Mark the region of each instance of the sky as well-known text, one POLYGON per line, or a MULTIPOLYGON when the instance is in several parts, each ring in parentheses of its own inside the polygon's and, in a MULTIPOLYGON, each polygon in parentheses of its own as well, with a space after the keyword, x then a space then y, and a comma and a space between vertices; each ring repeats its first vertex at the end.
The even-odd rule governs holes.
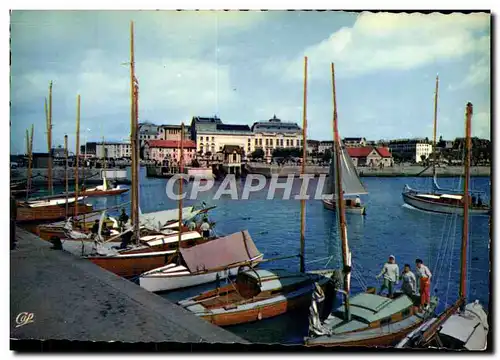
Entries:
POLYGON ((139 122, 149 121, 158 124, 189 124, 193 116, 219 116, 224 123, 250 125, 256 121, 264 121, 276 116, 284 121, 302 123, 304 71, 304 56, 308 56, 307 111, 307 135, 309 139, 332 140, 332 88, 331 63, 335 63, 335 73, 339 130, 342 137, 365 137, 371 140, 419 137, 432 138, 435 78, 439 73, 438 135, 446 139, 464 136, 464 110, 468 100, 474 104, 472 135, 490 139, 490 14, 419 14, 294 11, 200 11, 18 11, 11 13, 11 153, 25 153, 25 129, 35 124, 33 152, 47 151, 44 100, 48 95, 49 82, 53 80, 53 146, 62 145, 67 133, 70 149, 74 148, 76 125, 76 96, 81 95, 80 142, 101 140, 127 140, 130 132, 130 20, 134 21, 136 74, 139 82, 139 122))

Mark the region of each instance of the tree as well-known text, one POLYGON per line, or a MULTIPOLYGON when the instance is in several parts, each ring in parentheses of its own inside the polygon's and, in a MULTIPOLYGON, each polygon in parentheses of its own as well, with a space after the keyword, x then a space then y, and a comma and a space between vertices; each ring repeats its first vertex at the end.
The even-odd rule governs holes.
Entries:
POLYGON ((326 149, 322 157, 322 159, 323 161, 328 163, 328 161, 329 163, 332 157, 332 153, 330 149, 326 149))
POLYGON ((422 154, 420 157, 421 161, 424 162, 426 158, 426 155, 422 154))
POLYGON ((250 154, 253 159, 261 158, 260 159, 264 158, 265 154, 263 150, 264 149, 258 148, 250 154))

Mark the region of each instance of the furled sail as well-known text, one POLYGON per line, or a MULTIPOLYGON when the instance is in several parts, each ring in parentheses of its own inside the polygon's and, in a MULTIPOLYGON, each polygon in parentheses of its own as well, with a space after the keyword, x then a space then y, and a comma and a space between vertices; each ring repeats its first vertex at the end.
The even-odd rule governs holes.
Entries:
MULTIPOLYGON (((358 174, 354 165, 342 142, 341 143, 341 152, 340 156, 341 162, 342 186, 343 191, 345 196, 354 195, 367 194, 367 192, 360 180, 358 174)), ((335 150, 334 148, 332 159, 330 163, 329 172, 329 179, 327 183, 327 188, 326 193, 331 194, 335 192, 335 181, 336 177, 335 160, 335 150)))

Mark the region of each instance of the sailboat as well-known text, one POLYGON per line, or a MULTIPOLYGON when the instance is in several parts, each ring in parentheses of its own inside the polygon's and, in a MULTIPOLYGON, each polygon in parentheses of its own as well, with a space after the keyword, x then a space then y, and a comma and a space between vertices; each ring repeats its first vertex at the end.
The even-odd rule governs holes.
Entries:
MULTIPOLYGON (((336 190, 338 213, 338 227, 341 240, 343 267, 343 280, 336 285, 344 289, 337 289, 344 295, 344 303, 339 307, 334 309, 322 323, 317 312, 311 312, 310 323, 309 336, 305 338, 305 344, 309 346, 390 346, 394 344, 430 317, 434 311, 438 301, 436 297, 431 297, 430 306, 425 310, 420 311, 413 299, 403 293, 395 293, 392 298, 374 294, 372 287, 369 291, 350 296, 350 280, 352 265, 352 254, 348 245, 345 211, 343 200, 342 177, 342 171, 340 155, 341 144, 338 129, 334 64, 331 64, 333 93, 333 119, 335 155, 336 173, 336 190)), ((314 308, 315 299, 311 301, 314 308)))
MULTIPOLYGON (((301 199, 301 235, 300 272, 293 272, 280 269, 252 269, 238 271, 234 284, 230 279, 230 284, 210 290, 196 296, 180 301, 178 304, 198 316, 216 325, 225 326, 251 322, 277 316, 292 310, 306 307, 310 302, 311 294, 317 289, 324 289, 330 282, 335 270, 305 271, 304 253, 305 249, 305 200, 301 199)), ((307 102, 307 58, 306 56, 304 67, 303 135, 304 143, 306 143, 306 136, 307 122, 306 118, 307 102)), ((303 160, 301 174, 305 175, 305 162, 303 160)), ((306 159, 306 150, 304 146, 303 151, 303 159, 306 159)))
MULTIPOLYGON (((478 300, 466 305, 466 277, 467 255, 469 232, 469 218, 470 206, 468 202, 463 202, 463 219, 461 253, 460 286, 458 300, 437 317, 429 320, 398 343, 396 348, 416 348, 432 346, 458 350, 485 350, 487 346, 487 340, 489 328, 486 313, 478 300)), ((472 103, 468 103, 466 109, 466 143, 465 148, 466 152, 465 161, 463 194, 469 194, 471 142, 471 121, 473 109, 472 103)))
MULTIPOLYGON (((356 205, 356 201, 351 197, 367 194, 367 192, 360 180, 359 176, 353 163, 345 148, 344 144, 340 140, 340 159, 342 170, 342 181, 344 194, 344 205, 346 213, 351 213, 365 215, 366 213, 366 207, 360 203, 356 205)), ((330 162, 329 171, 329 176, 327 182, 327 190, 323 200, 322 200, 324 208, 329 210, 336 211, 336 201, 334 193, 335 191, 333 184, 336 176, 335 171, 335 160, 334 162, 336 148, 334 147, 332 152, 334 156, 330 162)))
MULTIPOLYGON (((437 106, 438 100, 439 78, 440 77, 436 76, 435 94, 434 103, 434 118, 433 153, 432 169, 433 175, 432 191, 421 191, 412 188, 406 184, 402 193, 403 201, 407 204, 413 207, 424 211, 449 214, 458 214, 463 215, 463 205, 464 194, 460 194, 460 190, 454 190, 444 189, 439 186, 437 182, 436 163, 436 151, 437 106)), ((469 211, 470 215, 488 215, 491 210, 489 205, 485 204, 474 203, 470 194, 475 192, 468 191, 469 211)), ((475 194, 479 197, 481 194, 475 194)))

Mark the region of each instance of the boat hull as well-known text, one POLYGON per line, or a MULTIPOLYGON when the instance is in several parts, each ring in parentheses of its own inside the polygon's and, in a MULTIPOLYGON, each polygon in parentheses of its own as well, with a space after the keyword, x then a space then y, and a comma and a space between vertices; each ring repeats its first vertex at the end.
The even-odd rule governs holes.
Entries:
MULTIPOLYGON (((445 204, 428 200, 420 199, 413 195, 408 193, 403 193, 402 196, 405 203, 413 207, 423 211, 446 214, 454 214, 463 215, 463 207, 451 204, 445 204)), ((469 208, 469 213, 472 215, 488 215, 490 211, 488 208, 481 209, 475 208, 469 208)))
POLYGON ((193 275, 186 275, 163 277, 149 277, 147 276, 139 278, 139 285, 143 288, 149 291, 154 292, 167 291, 184 288, 200 285, 216 281, 217 275, 218 275, 220 279, 225 279, 230 276, 235 276, 238 272, 239 266, 234 268, 231 268, 226 271, 222 271, 193 275))
MULTIPOLYGON (((29 222, 40 221, 61 220, 66 218, 66 211, 65 206, 53 205, 42 207, 44 206, 36 207, 32 207, 18 206, 17 211, 16 222, 29 222)), ((78 206, 78 214, 88 213, 93 211, 92 205, 84 205, 82 204, 78 206)), ((73 204, 68 207, 68 214, 72 214, 75 210, 75 206, 73 204)))
MULTIPOLYGON (((227 310, 221 313, 205 313, 201 311, 196 311, 196 303, 192 302, 192 298, 179 302, 180 305, 191 311, 197 316, 218 326, 228 326, 259 321, 268 318, 278 316, 290 311, 307 308, 311 302, 311 295, 315 288, 313 280, 317 280, 317 275, 310 274, 314 276, 309 284, 304 287, 285 295, 281 294, 276 296, 251 303, 241 304, 232 309, 227 310)), ((317 282, 323 289, 329 281, 329 276, 325 276, 317 282)))
POLYGON ((165 265, 172 254, 159 253, 144 253, 139 255, 132 256, 87 256, 86 258, 98 266, 119 276, 127 278, 138 276, 143 273, 165 265))
MULTIPOLYGON (((351 213, 355 214, 364 215, 366 214, 366 210, 365 206, 358 206, 360 207, 352 206, 347 206, 346 204, 345 211, 347 213, 351 213)), ((328 210, 335 211, 336 211, 336 203, 329 200, 322 200, 324 208, 328 210)))
MULTIPOLYGON (((79 192, 79 196, 92 197, 97 197, 110 196, 119 195, 128 191, 130 190, 128 188, 124 188, 122 189, 98 190, 88 190, 83 192, 79 192)), ((75 193, 70 193, 68 196, 70 197, 75 196, 75 193)))

